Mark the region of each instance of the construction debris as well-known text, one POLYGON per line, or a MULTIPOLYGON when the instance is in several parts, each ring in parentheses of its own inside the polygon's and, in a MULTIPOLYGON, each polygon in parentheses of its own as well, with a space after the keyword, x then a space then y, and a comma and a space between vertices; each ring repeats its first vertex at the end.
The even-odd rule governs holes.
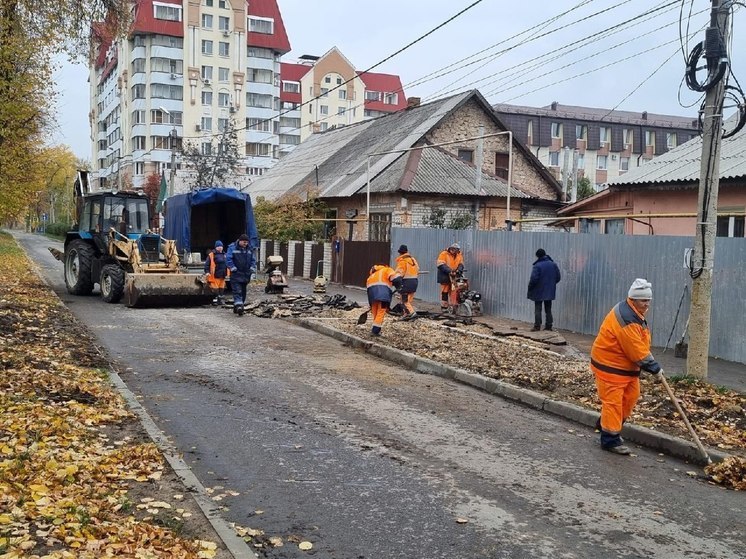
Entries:
POLYGON ((262 318, 281 318, 307 316, 317 316, 332 309, 347 311, 361 307, 358 303, 341 294, 320 296, 316 295, 312 296, 286 294, 279 296, 275 299, 258 300, 245 306, 246 312, 262 318))

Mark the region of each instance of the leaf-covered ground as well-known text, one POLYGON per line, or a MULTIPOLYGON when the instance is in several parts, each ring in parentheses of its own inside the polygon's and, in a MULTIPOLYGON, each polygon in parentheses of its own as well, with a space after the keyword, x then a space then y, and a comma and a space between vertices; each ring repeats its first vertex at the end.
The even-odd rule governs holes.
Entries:
MULTIPOLYGON (((424 319, 406 322, 387 317, 381 337, 373 338, 370 334, 370 324, 356 325, 361 310, 348 311, 328 311, 325 315, 340 317, 332 325, 354 335, 398 348, 424 357, 540 392, 559 400, 571 402, 599 411, 600 405, 587 360, 563 356, 545 349, 544 345, 525 338, 492 336, 491 329, 479 325, 450 328, 437 321, 424 319)), ((735 455, 723 463, 709 466, 706 470, 712 481, 737 489, 746 490, 746 395, 698 380, 687 378, 669 378, 669 384, 703 443, 735 455)), ((650 381, 643 374, 641 398, 632 416, 633 423, 689 440, 690 436, 683 422, 662 386, 650 381)))
POLYGON ((107 364, 86 332, 53 294, 33 273, 29 273, 26 257, 9 235, 0 233, 0 429, 0 557, 88 558, 109 557, 177 558, 207 558, 226 553, 214 543, 203 538, 208 529, 193 500, 174 492, 178 485, 155 445, 148 442, 120 395, 110 386, 106 372, 107 364))

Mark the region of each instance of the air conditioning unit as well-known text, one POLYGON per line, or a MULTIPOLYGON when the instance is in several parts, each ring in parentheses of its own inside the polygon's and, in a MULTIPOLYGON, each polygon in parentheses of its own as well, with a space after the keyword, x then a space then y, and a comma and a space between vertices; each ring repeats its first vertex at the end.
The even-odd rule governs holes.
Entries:
POLYGON ((223 33, 223 37, 230 37, 231 34, 230 33, 228 30, 224 30, 223 33))
POLYGON ((235 113, 236 111, 236 107, 233 105, 232 104, 229 108, 229 112, 231 113, 235 113))
POLYGON ((207 78, 206 78, 204 79, 203 80, 203 84, 207 86, 211 85, 211 80, 207 78))
POLYGON ((200 124, 196 124, 195 128, 197 132, 200 132, 202 128, 200 124))
POLYGON ((174 80, 178 78, 178 74, 175 73, 171 73, 170 75, 170 79, 174 80))
POLYGON ((617 160, 617 155, 615 154, 611 154, 611 160, 617 160))

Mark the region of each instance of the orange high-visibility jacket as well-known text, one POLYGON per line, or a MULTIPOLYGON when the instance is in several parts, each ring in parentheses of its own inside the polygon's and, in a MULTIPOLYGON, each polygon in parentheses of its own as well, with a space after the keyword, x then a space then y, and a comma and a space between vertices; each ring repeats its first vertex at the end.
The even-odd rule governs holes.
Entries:
POLYGON ((591 350, 591 368, 595 374, 605 378, 607 374, 637 377, 646 364, 655 362, 650 350, 651 338, 647 323, 643 316, 636 311, 628 299, 614 306, 605 318, 600 328, 591 350))
POLYGON ((459 265, 463 265, 463 257, 460 251, 454 256, 446 249, 440 253, 436 261, 436 265, 439 269, 438 278, 438 283, 445 284, 450 283, 450 279, 447 274, 451 271, 455 271, 459 265), (440 266, 446 265, 450 269, 449 272, 440 271, 440 266))
POLYGON ((399 276, 403 278, 402 285, 400 292, 403 293, 416 293, 418 286, 419 265, 415 258, 408 253, 405 253, 396 258, 396 271, 399 276))
POLYGON ((398 275, 394 269, 385 265, 375 265, 372 272, 366 282, 369 305, 376 301, 390 303, 392 298, 393 286, 393 281, 398 275))

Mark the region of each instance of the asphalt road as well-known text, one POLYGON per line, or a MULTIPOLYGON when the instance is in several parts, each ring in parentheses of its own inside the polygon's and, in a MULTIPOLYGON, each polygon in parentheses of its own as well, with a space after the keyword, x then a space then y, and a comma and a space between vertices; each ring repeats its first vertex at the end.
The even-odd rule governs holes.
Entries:
POLYGON ((87 324, 114 361, 125 382, 180 451, 202 483, 219 494, 231 489, 240 495, 223 497, 225 520, 284 538, 285 546, 256 552, 272 558, 319 557, 341 559, 405 558, 409 559, 685 557, 746 558, 746 500, 743 494, 704 483, 686 472, 702 473, 697 467, 639 448, 635 457, 621 457, 601 451, 591 430, 442 379, 416 373, 352 350, 339 342, 283 321, 238 316, 220 308, 134 309, 104 303, 97 297, 73 297, 65 291, 61 263, 55 262, 45 247, 55 245, 37 236, 22 234, 16 236, 68 307, 87 324), (303 552, 287 538, 312 541, 313 551, 303 552))

